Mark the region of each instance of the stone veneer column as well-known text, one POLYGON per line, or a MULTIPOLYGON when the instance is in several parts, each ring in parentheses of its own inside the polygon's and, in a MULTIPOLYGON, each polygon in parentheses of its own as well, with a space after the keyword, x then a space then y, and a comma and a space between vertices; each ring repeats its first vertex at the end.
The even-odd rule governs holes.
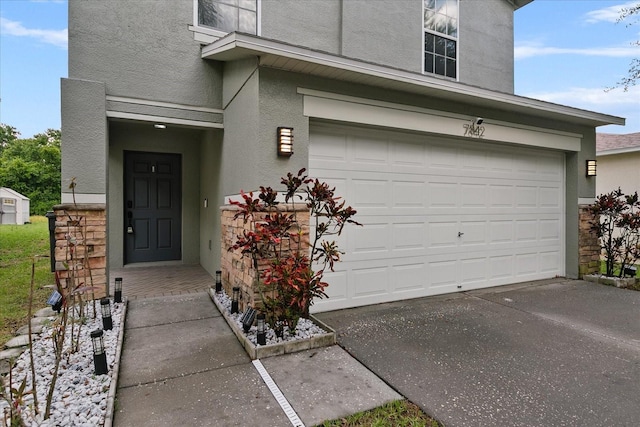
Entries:
POLYGON ((588 274, 594 274, 600 271, 601 250, 597 236, 591 229, 591 224, 593 220, 593 216, 589 210, 592 205, 579 205, 579 279, 588 274))
MULTIPOLYGON (((239 310, 244 311, 247 306, 258 307, 261 303, 258 287, 259 272, 268 265, 268 260, 263 260, 257 272, 250 255, 243 255, 240 250, 234 251, 229 250, 236 242, 238 236, 242 236, 245 231, 253 231, 255 223, 263 218, 266 213, 256 213, 254 219, 246 222, 241 218, 233 219, 238 211, 238 207, 231 205, 221 206, 221 260, 222 282, 224 289, 228 296, 232 296, 232 287, 240 287, 239 310)), ((301 245, 308 247, 309 239, 309 213, 305 204, 295 205, 297 221, 302 230, 301 245)), ((282 212, 292 213, 294 208, 290 205, 281 204, 276 208, 282 212)), ((284 242, 284 246, 288 247, 288 242, 284 242)))
POLYGON ((54 206, 53 210, 56 216, 55 231, 55 237, 56 241, 55 252, 56 269, 64 286, 66 282, 74 287, 85 286, 95 286, 93 297, 101 298, 107 295, 106 252, 106 204, 63 204, 54 206), (75 276, 72 284, 68 283, 72 276, 75 276), (74 275, 72 272, 75 266, 74 275))

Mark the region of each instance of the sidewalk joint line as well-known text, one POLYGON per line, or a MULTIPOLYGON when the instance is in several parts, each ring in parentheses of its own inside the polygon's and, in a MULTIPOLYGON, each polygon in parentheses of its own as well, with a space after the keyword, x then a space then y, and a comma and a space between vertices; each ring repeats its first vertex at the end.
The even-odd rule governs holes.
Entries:
POLYGON ((288 401, 273 380, 259 359, 252 360, 254 366, 278 403, 294 427, 305 427, 304 425, 288 401))

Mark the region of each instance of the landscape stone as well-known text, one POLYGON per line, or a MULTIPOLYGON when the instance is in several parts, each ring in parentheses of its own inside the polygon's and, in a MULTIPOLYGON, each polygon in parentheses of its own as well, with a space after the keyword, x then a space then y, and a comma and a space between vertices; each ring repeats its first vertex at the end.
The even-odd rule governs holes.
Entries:
POLYGON ((28 346, 29 344, 29 336, 27 335, 19 335, 9 340, 5 345, 8 348, 14 348, 28 346))
POLYGON ((34 316, 37 317, 51 317, 56 315, 57 314, 50 306, 41 309, 36 312, 34 316))
MULTIPOLYGON (((16 335, 27 335, 28 333, 28 329, 29 329, 28 325, 24 325, 16 331, 16 335)), ((32 328, 32 334, 38 334, 42 333, 43 325, 32 325, 31 330, 32 328)))

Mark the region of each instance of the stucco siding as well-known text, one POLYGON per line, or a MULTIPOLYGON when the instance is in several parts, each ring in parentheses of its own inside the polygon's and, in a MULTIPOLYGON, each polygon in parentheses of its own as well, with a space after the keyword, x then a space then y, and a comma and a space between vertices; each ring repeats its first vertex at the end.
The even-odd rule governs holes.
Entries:
POLYGON ((88 79, 104 82, 107 95, 123 96, 189 105, 219 108, 221 100, 221 63, 200 60, 200 44, 193 39, 193 34, 187 27, 193 24, 193 0, 151 1, 127 1, 123 0, 99 1, 70 0, 69 9, 69 78, 88 79))
POLYGON ((625 194, 631 194, 636 191, 640 193, 640 152, 634 152, 630 153, 624 153, 611 155, 597 156, 596 194, 601 194, 610 192, 620 187, 625 194))
POLYGON ((105 87, 101 82, 70 79, 61 79, 61 97, 62 163, 61 167, 62 181, 62 193, 70 193, 69 185, 72 177, 76 177, 77 185, 75 191, 79 193, 105 195, 107 190, 106 182, 107 166, 107 123, 105 105, 105 87))
POLYGON ((458 50, 459 58, 459 81, 472 85, 507 93, 514 93, 514 48, 513 35, 514 10, 510 2, 503 0, 485 0, 481 1, 471 0, 461 0, 459 8, 460 21, 458 50))
POLYGON ((223 134, 221 130, 213 130, 211 131, 203 132, 200 147, 200 222, 199 226, 200 232, 200 265, 213 276, 216 270, 220 269, 221 250, 220 245, 220 212, 219 208, 223 203, 223 198, 220 192, 221 184, 220 164, 223 134), (207 200, 207 206, 204 205, 207 200))
POLYGON ((200 259, 200 147, 203 131, 182 129, 174 129, 156 130, 148 124, 143 125, 120 122, 111 122, 109 129, 110 136, 109 157, 109 190, 107 207, 110 267, 115 268, 123 267, 124 231, 124 174, 123 167, 125 150, 132 151, 157 152, 181 154, 182 160, 182 264, 198 264, 200 259))
POLYGON ((395 67, 416 72, 422 72, 423 47, 422 42, 422 2, 411 0, 384 0, 380 1, 358 0, 343 1, 342 33, 342 54, 349 57, 395 67))
POLYGON ((278 40, 335 54, 341 54, 342 12, 342 0, 307 0, 303 1, 297 0, 262 0, 261 15, 261 35, 266 38, 278 40))

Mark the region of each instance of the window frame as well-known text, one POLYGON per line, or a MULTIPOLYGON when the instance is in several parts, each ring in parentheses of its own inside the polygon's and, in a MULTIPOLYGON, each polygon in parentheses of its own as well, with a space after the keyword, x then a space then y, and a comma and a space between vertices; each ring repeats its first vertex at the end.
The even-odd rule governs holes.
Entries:
MULTIPOLYGON (((200 33, 206 38, 207 36, 216 39, 221 38, 232 32, 227 32, 211 27, 205 26, 201 26, 199 22, 198 12, 199 4, 200 0, 193 0, 193 25, 189 28, 196 33, 200 33)), ((256 34, 254 35, 261 36, 261 12, 262 0, 256 0, 256 34)))
POLYGON ((427 30, 425 27, 425 1, 421 0, 421 46, 422 58, 421 62, 422 74, 435 76, 453 81, 459 81, 460 69, 459 70, 460 44, 459 32, 460 30, 460 21, 459 17, 460 13, 460 0, 455 0, 457 3, 456 14, 455 18, 457 23, 457 36, 453 37, 449 35, 432 30, 427 30), (439 74, 434 71, 432 72, 426 70, 425 63, 427 53, 425 49, 426 37, 426 33, 449 40, 456 42, 455 73, 455 78, 447 76, 445 70, 445 74, 439 74))

